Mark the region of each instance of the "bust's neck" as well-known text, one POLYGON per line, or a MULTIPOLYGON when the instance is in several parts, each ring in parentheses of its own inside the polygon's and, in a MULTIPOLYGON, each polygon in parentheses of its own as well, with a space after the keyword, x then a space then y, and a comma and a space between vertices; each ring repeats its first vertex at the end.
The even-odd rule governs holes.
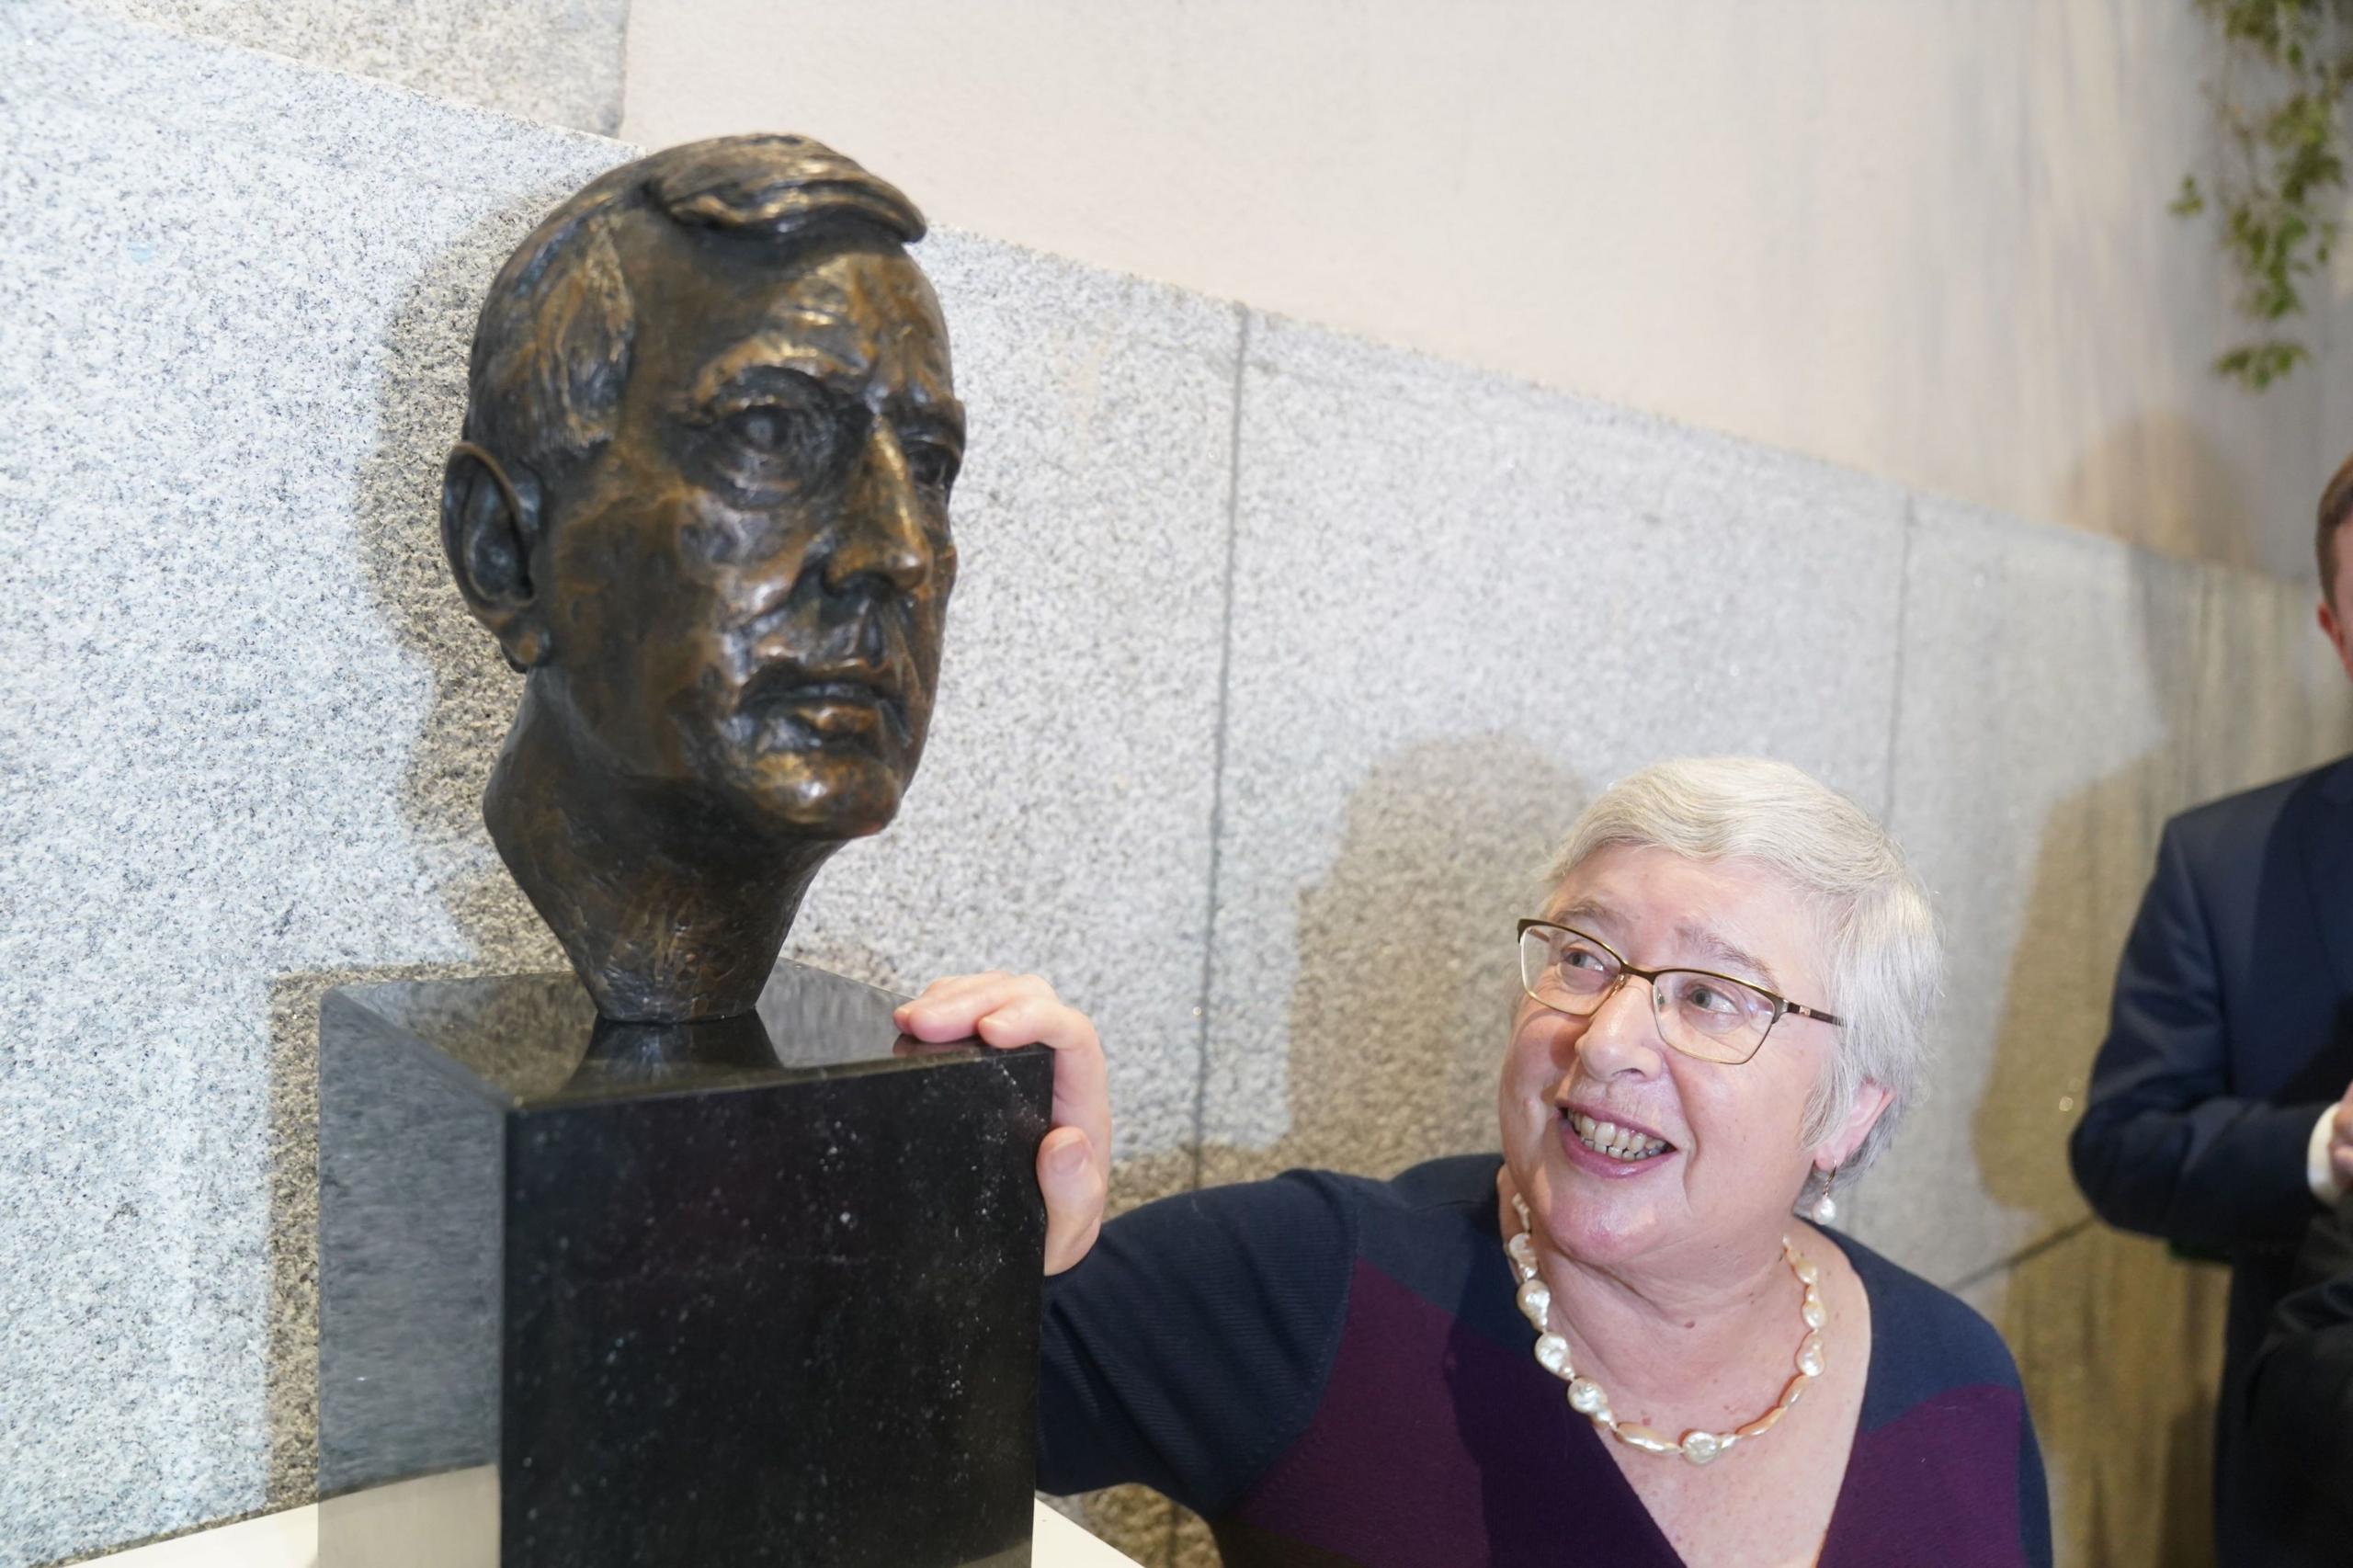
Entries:
POLYGON ((777 842, 703 791, 622 778, 593 748, 578 744, 537 676, 530 680, 483 797, 483 815, 493 841, 518 885, 553 932, 605 1017, 672 1022, 730 1017, 753 1010, 812 878, 839 844, 813 838, 777 842))

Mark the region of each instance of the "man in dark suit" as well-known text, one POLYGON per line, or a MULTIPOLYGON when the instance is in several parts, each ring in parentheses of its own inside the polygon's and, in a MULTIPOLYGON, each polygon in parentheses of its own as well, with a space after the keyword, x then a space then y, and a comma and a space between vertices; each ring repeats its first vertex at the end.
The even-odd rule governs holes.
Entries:
POLYGON ((2270 1333, 2248 1368, 2247 1394, 2253 1458, 2270 1471, 2284 1507, 2276 1562, 2282 1568, 2339 1568, 2353 1558, 2353 1197, 2310 1228, 2298 1270, 2298 1284, 2274 1312, 2270 1333))
MULTIPOLYGON (((2353 756, 2308 773, 2190 811, 2166 825, 2151 883, 2120 962, 2109 1030, 2095 1062, 2086 1110, 2070 1142, 2075 1180, 2103 1220, 2232 1263, 2233 1279, 2217 1434, 2215 1528, 2223 1563, 2270 1563, 2278 1554, 2266 1545, 2281 1506, 2267 1488, 2272 1472, 2247 1450, 2246 1369, 2290 1280, 2298 1241, 2353 1176, 2353 756)), ((2323 591, 2318 621, 2353 677, 2353 460, 2347 460, 2321 498, 2316 540, 2323 591)))

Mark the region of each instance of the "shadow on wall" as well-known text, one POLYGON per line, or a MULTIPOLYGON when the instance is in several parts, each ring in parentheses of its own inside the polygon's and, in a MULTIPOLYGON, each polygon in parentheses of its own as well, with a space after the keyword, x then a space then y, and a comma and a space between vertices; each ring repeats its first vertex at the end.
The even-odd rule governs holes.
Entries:
POLYGON ((546 205, 534 195, 512 213, 483 221, 440 255, 417 280, 387 326, 370 455, 359 470, 352 497, 366 581, 404 643, 432 671, 433 704, 407 759, 400 802, 426 874, 415 895, 438 899, 472 949, 465 960, 297 972, 278 977, 270 990, 270 1305, 267 1329, 270 1506, 306 1503, 315 1494, 317 1419, 317 1028, 320 997, 332 986, 381 981, 563 970, 563 956, 496 858, 480 821, 480 793, 511 717, 520 683, 463 607, 441 558, 438 512, 441 463, 460 426, 465 395, 466 353, 481 296, 496 267, 546 205))
POLYGON ((2011 968, 1990 1074, 1972 1124, 1984 1188, 2006 1207, 2031 1214, 2048 1252, 2003 1271, 1990 1312, 2018 1361, 2050 1472, 2056 1561, 2082 1568, 2189 1568, 2211 1562, 2211 1438, 2227 1286, 2225 1271, 2174 1259, 2159 1243, 2114 1232, 2089 1217, 2066 1166, 2065 1146, 2105 1023, 2113 965, 2146 881, 2164 819, 2184 803, 2179 744, 2191 733, 2184 694, 2163 679, 2172 745, 2163 746, 2062 802, 2049 815, 2011 968))
MULTIPOLYGON (((1971 1295, 1986 1306, 2018 1360, 2050 1475, 2056 1560, 2086 1568, 2186 1568, 2211 1562, 2211 1426, 2219 1381, 2226 1273, 2174 1259, 2160 1244, 2111 1232, 2090 1216, 2068 1167, 2066 1149, 2107 1019, 2115 965, 2151 871, 2164 822, 2192 802, 2191 757, 2211 718, 2198 711, 2196 591, 2166 593, 2188 579, 2174 562, 2138 557, 2133 612, 2163 737, 2155 748, 2056 804, 2046 816, 2006 976, 1988 1075, 1971 1123, 1978 1177, 1987 1196, 2032 1220, 2032 1241, 1971 1295)), ((2236 473, 2177 417, 2156 416, 2120 431, 2084 461, 2077 490, 2131 483, 2153 534, 2138 542, 2158 551, 2214 553, 2208 532, 2238 529, 2244 518, 2236 473)), ((1950 988, 1986 983, 1994 977, 1954 974, 1950 988)))
MULTIPOLYGON (((2154 749, 2052 806, 2042 824, 2029 890, 2019 911, 1985 1085, 1972 1120, 1977 1168, 1984 1191, 2004 1207, 2033 1217, 2032 1243, 2085 1218, 2088 1211, 2068 1168, 2065 1148, 2097 1044, 2104 1033, 2114 966, 2150 873, 2163 824, 2188 803, 2188 750, 2197 731, 2192 665, 2195 627, 2177 620, 2196 601, 2163 593, 2165 580, 2182 581, 2179 567, 2139 556, 2134 607, 2162 738, 2154 749)), ((1991 984, 1992 975, 1951 974, 1947 984, 1956 990, 1991 984)))
POLYGON ((2211 1563, 2211 1436, 2227 1301, 2227 1274, 2220 1268, 2178 1261, 2158 1242, 2094 1223, 2076 1230, 1965 1296, 1995 1318, 2018 1359, 2050 1476, 2055 1561, 2068 1568, 2208 1568, 2211 1563))
POLYGON ((1518 991, 1511 924, 1535 909, 1550 858, 1587 799, 1584 783, 1518 736, 1491 734, 1423 743, 1378 765, 1350 800, 1329 875, 1300 895, 1296 941, 1300 961, 1289 1017, 1290 1131, 1270 1150, 1204 1147, 1201 1184, 1246 1180, 1301 1165, 1384 1176, 1427 1158, 1496 1147, 1496 1081, 1518 991))
POLYGON ((2170 557, 2251 567, 2261 565, 2245 473, 2188 414, 2178 410, 2149 410, 2115 427, 2080 457, 2057 497, 2050 517, 2097 520, 2098 528, 2131 543, 2170 557))

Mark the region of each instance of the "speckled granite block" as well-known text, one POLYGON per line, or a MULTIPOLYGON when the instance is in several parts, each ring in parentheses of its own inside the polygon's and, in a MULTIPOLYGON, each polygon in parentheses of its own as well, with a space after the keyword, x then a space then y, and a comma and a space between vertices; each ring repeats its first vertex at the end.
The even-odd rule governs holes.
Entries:
POLYGON ((1243 391, 1232 661, 1203 1129, 1209 1176, 1245 1175, 1291 1160, 1381 1171, 1429 1153, 1494 1143, 1494 1078, 1514 989, 1510 919, 1527 910, 1550 852, 1581 805, 1610 780, 1653 760, 1681 755, 1760 752, 1785 756, 1879 808, 1884 792, 1903 514, 1900 492, 1851 473, 1286 322, 1253 318, 1243 391))
POLYGON ((497 111, 532 121, 610 135, 620 129, 628 0, 508 0, 488 6, 460 0, 66 0, 74 9, 94 16, 158 25, 190 36, 270 52, 313 64, 394 83, 435 97, 497 111))
POLYGON ((298 1498, 307 1483, 310 1016, 327 980, 422 968, 546 968, 552 955, 483 843, 473 806, 500 671, 441 583, 429 516, 439 455, 455 424, 465 338, 480 288, 540 209, 620 155, 614 145, 30 0, 0 7, 0 405, 10 411, 0 464, 0 1564, 29 1563, 298 1498))
POLYGON ((777 967, 756 1017, 683 1026, 603 1024, 570 973, 339 988, 325 999, 321 1024, 321 1562, 342 1568, 407 1539, 376 1491, 343 1505, 339 1493, 496 1463, 499 1504, 465 1557, 515 1568, 646 1568, 654 1564, 769 1564, 776 1568, 1005 1568, 1029 1561, 1044 1210, 1032 1172, 1051 1093, 1051 1051, 963 1046, 903 1051, 891 994, 787 962, 777 967))
POLYGON ((1925 499, 1918 503, 1909 564, 1892 825, 1929 887, 1948 940, 1947 994, 1934 1031, 1930 1094, 1859 1192, 1858 1233, 1931 1279, 1951 1284, 2086 1213, 2066 1167, 2064 1145, 2103 1027, 2116 957, 2145 882, 2162 822, 2185 804, 2195 730, 2192 673, 2200 591, 2197 568, 2098 538, 1925 499))

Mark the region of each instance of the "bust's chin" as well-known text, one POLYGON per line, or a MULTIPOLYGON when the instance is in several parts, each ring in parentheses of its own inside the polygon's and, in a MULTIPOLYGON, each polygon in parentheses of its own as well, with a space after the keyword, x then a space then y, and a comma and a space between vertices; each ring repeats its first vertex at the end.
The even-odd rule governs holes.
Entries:
POLYGON ((732 791, 747 813, 779 834, 810 838, 846 839, 874 835, 892 822, 901 803, 906 777, 900 768, 870 753, 841 748, 813 748, 806 750, 773 751, 730 770, 732 791))
POLYGON ((896 811, 905 777, 878 756, 769 752, 752 757, 710 747, 693 756, 693 767, 655 778, 610 770, 611 750, 588 743, 560 710, 534 700, 529 691, 484 794, 484 816, 493 842, 526 895, 552 930, 605 1017, 629 1021, 689 1022, 743 1014, 754 1006, 813 876, 844 840, 879 830, 896 811))

